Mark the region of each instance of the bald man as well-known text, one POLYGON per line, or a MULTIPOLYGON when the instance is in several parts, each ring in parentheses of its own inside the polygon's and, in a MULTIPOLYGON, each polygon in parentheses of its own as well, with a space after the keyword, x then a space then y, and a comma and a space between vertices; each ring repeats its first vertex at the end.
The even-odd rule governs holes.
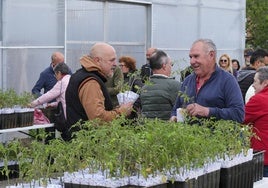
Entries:
POLYGON ((56 84, 57 80, 54 74, 53 68, 59 63, 65 62, 64 61, 64 55, 60 52, 55 52, 51 55, 51 59, 50 66, 40 73, 39 79, 37 81, 35 85, 32 89, 32 94, 37 98, 41 96, 42 95, 41 91, 42 89, 44 90, 43 93, 45 93, 51 89, 52 89, 55 84, 56 84))
MULTIPOLYGON (((107 122, 112 120, 119 115, 124 114, 129 115, 132 110, 132 103, 124 104, 114 109, 111 101, 110 96, 104 83, 106 82, 108 78, 113 76, 113 72, 116 65, 116 58, 117 58, 115 49, 110 45, 106 43, 95 43, 92 47, 88 56, 84 56, 80 59, 80 63, 82 68, 72 75, 69 84, 67 88, 66 95, 67 127, 69 128, 73 125, 80 120, 84 121, 88 120, 99 119, 107 122)), ((70 132, 79 130, 74 128, 70 131, 67 131, 62 134, 63 139, 67 140, 71 139, 70 132)))
POLYGON ((147 81, 152 74, 153 74, 149 64, 149 60, 153 53, 156 52, 157 49, 153 47, 149 48, 148 48, 146 52, 146 58, 147 60, 146 64, 144 64, 141 68, 141 73, 140 73, 143 83, 147 82, 146 81, 146 79, 147 81))

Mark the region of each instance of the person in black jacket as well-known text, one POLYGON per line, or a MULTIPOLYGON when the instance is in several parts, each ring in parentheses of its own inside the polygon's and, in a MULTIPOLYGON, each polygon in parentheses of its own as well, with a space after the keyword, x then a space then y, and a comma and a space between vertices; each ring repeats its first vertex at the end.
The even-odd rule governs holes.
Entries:
POLYGON ((180 76, 180 81, 183 82, 185 78, 193 72, 193 68, 190 66, 188 66, 180 72, 181 78, 180 76))
MULTIPOLYGON (((123 73, 124 77, 124 87, 128 88, 128 90, 132 91, 138 94, 139 94, 141 89, 144 84, 141 79, 139 74, 137 76, 136 61, 133 57, 129 56, 121 56, 119 59, 119 66, 121 69, 123 73)), ((140 99, 138 98, 133 105, 134 110, 128 117, 129 119, 133 119, 137 118, 139 113, 140 113, 140 99)))
POLYGON ((252 55, 250 59, 250 66, 244 68, 238 72, 238 76, 237 80, 241 90, 244 102, 245 102, 245 96, 247 91, 250 86, 254 81, 254 76, 257 69, 266 65, 267 63, 268 65, 268 53, 263 49, 258 49, 252 53, 252 55))
POLYGON ((111 100, 110 95, 105 84, 108 78, 112 77, 114 73, 114 69, 116 65, 116 60, 117 56, 114 47, 107 43, 101 42, 97 42, 92 46, 88 55, 83 55, 80 59, 81 68, 76 71, 71 77, 68 85, 66 91, 65 100, 66 98, 66 113, 67 115, 66 130, 62 132, 62 138, 67 141, 72 139, 72 133, 76 131, 80 130, 80 128, 73 125, 80 121, 82 123, 86 121, 91 120, 98 119, 104 122, 109 122, 116 118, 120 115, 128 115, 131 113, 133 104, 132 102, 126 103, 114 108, 111 100))
POLYGON ((157 49, 153 47, 149 48, 148 48, 146 52, 146 57, 147 61, 146 64, 144 64, 141 68, 141 75, 140 73, 142 81, 144 84, 145 82, 145 81, 149 79, 149 78, 152 74, 152 71, 149 64, 149 59, 154 52, 156 52, 157 49))
POLYGON ((119 66, 121 69, 123 73, 124 77, 124 84, 126 84, 129 86, 129 90, 133 91, 133 92, 137 93, 144 84, 143 84, 141 79, 140 79, 139 75, 135 74, 137 73, 136 65, 136 61, 133 57, 127 56, 121 56, 119 59, 119 66))

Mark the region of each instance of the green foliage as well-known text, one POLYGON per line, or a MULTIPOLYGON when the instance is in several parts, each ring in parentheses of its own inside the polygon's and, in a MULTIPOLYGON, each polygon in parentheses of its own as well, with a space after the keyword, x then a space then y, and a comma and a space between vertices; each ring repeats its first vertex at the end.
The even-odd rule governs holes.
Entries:
POLYGON ((20 94, 17 96, 17 100, 15 105, 20 105, 22 107, 27 107, 28 104, 32 101, 33 101, 34 97, 31 93, 24 91, 24 92, 20 94))
POLYGON ((2 142, 0 145, 0 155, 4 165, 1 171, 0 170, 1 175, 3 175, 7 177, 8 183, 9 181, 9 174, 11 173, 8 167, 9 163, 8 165, 9 159, 9 148, 6 148, 3 144, 2 142))
POLYGON ((181 59, 175 60, 172 61, 172 72, 170 77, 180 77, 180 79, 185 78, 185 75, 189 68, 190 64, 188 59, 182 58, 181 59), (187 66, 185 69, 184 66, 187 65, 187 66))
POLYGON ((133 73, 128 73, 128 75, 127 75, 129 78, 129 82, 125 82, 123 79, 123 83, 118 83, 121 85, 121 89, 120 92, 124 93, 126 91, 131 91, 133 87, 137 90, 137 93, 140 93, 141 88, 139 86, 135 85, 134 85, 136 80, 139 79, 140 79, 140 69, 139 71, 131 72, 133 73))
POLYGON ((247 36, 246 46, 256 48, 258 47, 268 49, 268 34, 267 36, 268 30, 268 1, 266 0, 247 0, 246 3, 246 14, 247 20, 246 24, 247 36))
POLYGON ((10 108, 16 105, 18 105, 22 107, 27 107, 27 106, 33 99, 33 95, 30 93, 26 92, 20 93, 22 94, 17 94, 14 89, 9 89, 7 90, 0 90, 0 108, 10 108))
POLYGON ((56 174, 63 174, 63 172, 74 172, 79 170, 88 168, 90 172, 101 170, 108 177, 122 177, 134 175, 142 175, 146 177, 151 174, 172 172, 173 173, 180 173, 183 166, 185 169, 202 167, 205 163, 215 161, 226 156, 233 156, 243 151, 247 151, 250 147, 250 139, 252 135, 250 127, 244 126, 234 122, 222 120, 218 121, 208 119, 201 121, 201 124, 196 125, 163 121, 158 119, 139 119, 135 125, 127 119, 122 117, 110 122, 101 122, 97 120, 76 124, 82 129, 74 134, 74 138, 69 142, 65 142, 60 139, 51 140, 49 144, 35 140, 26 147, 15 141, 5 146, 0 144, 0 154, 5 163, 5 167, 1 173, 8 174, 7 161, 12 160, 17 160, 20 165, 20 179, 27 182, 33 180, 44 180, 43 184, 56 174))

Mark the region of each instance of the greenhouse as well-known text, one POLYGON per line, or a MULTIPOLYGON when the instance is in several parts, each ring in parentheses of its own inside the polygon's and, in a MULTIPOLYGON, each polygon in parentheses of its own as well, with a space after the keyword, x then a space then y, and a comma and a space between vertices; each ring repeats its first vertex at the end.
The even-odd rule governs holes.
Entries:
MULTIPOLYGON (((245 0, 154 0, 37 0, 0 0, 0 88, 4 89, 13 88, 18 92, 31 91, 41 71, 49 65, 51 54, 55 51, 60 51, 65 54, 66 62, 71 68, 73 72, 80 67, 79 58, 83 55, 88 53, 91 46, 98 41, 104 41, 113 45, 117 52, 117 56, 130 55, 136 59, 139 68, 145 63, 145 52, 147 48, 153 46, 166 51, 171 57, 174 62, 179 62, 173 67, 174 72, 185 67, 189 64, 188 52, 192 42, 198 38, 211 38, 218 47, 218 54, 226 53, 243 63, 243 51, 245 47, 245 0)), ((180 77, 175 72, 175 77, 180 77)))
MULTIPOLYGON (((73 73, 81 67, 79 60, 82 56, 88 54, 91 47, 97 42, 106 42, 115 47, 117 58, 127 55, 135 58, 139 69, 146 63, 146 50, 151 47, 164 50, 171 58, 169 71, 172 69, 172 77, 179 80, 181 76, 180 71, 189 66, 189 50, 193 42, 200 38, 212 39, 216 44, 218 58, 225 53, 244 64, 246 8, 246 0, 52 0, 0 0, 0 90, 1 94, 0 119, 0 187, 24 188, 28 187, 61 188, 115 188, 119 187, 130 188, 136 187, 149 188, 263 188, 267 178, 263 178, 264 151, 251 149, 251 139, 254 135, 250 126, 244 126, 234 121, 194 117, 184 112, 181 122, 161 120, 157 118, 140 117, 130 120, 123 113, 110 121, 98 121, 98 119, 79 121, 67 129, 76 128, 69 140, 64 140, 52 119, 55 115, 48 108, 29 107, 28 97, 34 97, 30 93, 41 72, 51 64, 51 54, 56 51, 64 54, 65 62, 71 69, 73 73), (36 113, 45 114, 46 109, 47 122, 35 123, 36 113), (25 141, 16 135, 14 141, 8 133, 24 133, 25 141), (12 106, 13 112, 7 112, 6 106, 12 106), (25 105, 30 111, 20 111, 25 105)), ((59 72, 55 71, 55 78, 59 72)))

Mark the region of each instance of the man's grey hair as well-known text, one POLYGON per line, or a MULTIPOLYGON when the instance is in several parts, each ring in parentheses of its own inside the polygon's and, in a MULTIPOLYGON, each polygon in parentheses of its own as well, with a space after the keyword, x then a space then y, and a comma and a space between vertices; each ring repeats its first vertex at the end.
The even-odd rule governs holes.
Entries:
POLYGON ((260 81, 260 83, 263 83, 263 81, 268 80, 268 67, 261 67, 255 71, 257 72, 255 73, 258 73, 258 78, 260 81))
POLYGON ((69 74, 70 70, 68 66, 66 66, 68 65, 64 63, 60 63, 56 65, 53 70, 55 73, 58 72, 60 72, 65 75, 68 74, 69 74))
POLYGON ((193 43, 193 45, 199 42, 203 43, 205 48, 204 51, 208 52, 213 51, 215 52, 215 57, 217 53, 217 49, 215 43, 210 39, 199 39, 197 40, 193 43))
POLYGON ((156 50, 151 56, 149 59, 150 68, 153 70, 157 69, 155 70, 157 70, 162 68, 163 64, 164 64, 168 63, 169 57, 164 51, 160 50, 156 50))

